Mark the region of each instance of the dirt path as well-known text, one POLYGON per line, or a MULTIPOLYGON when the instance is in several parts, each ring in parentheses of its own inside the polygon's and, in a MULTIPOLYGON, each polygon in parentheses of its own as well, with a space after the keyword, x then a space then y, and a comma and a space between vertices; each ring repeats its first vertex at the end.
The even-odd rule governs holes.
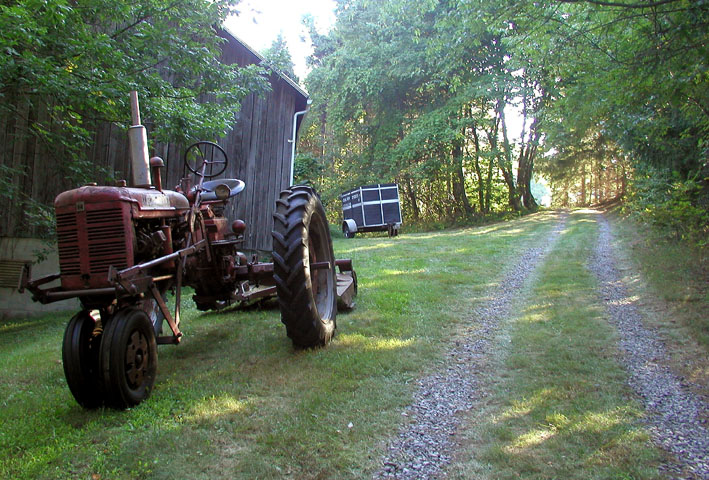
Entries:
POLYGON ((525 282, 552 249, 565 224, 567 213, 561 213, 550 237, 538 239, 537 245, 525 251, 508 271, 499 285, 484 296, 491 299, 470 313, 471 319, 469 327, 452 340, 453 346, 447 355, 444 368, 418 381, 419 387, 414 396, 414 402, 401 415, 410 419, 388 447, 386 456, 382 460, 382 467, 373 478, 420 479, 438 478, 450 462, 454 448, 453 437, 463 418, 461 414, 474 408, 485 396, 484 385, 486 373, 485 365, 491 352, 500 323, 511 314, 510 308, 525 282))
POLYGON ((628 372, 630 385, 642 401, 648 412, 649 427, 655 441, 676 458, 677 462, 661 466, 663 470, 670 478, 685 479, 709 479, 709 430, 705 422, 709 415, 709 408, 705 400, 693 393, 689 385, 676 376, 669 367, 670 361, 664 346, 657 333, 643 326, 643 315, 629 295, 618 267, 617 253, 613 249, 613 234, 608 220, 599 214, 599 238, 588 267, 597 277, 602 298, 606 305, 609 319, 619 332, 622 360, 628 372))

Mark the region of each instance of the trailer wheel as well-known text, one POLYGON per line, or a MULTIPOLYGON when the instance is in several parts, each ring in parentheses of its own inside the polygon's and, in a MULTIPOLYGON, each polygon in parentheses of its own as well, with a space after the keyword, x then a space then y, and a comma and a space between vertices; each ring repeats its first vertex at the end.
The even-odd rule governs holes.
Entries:
POLYGON ((67 326, 64 334, 62 348, 62 359, 65 375, 69 389, 76 400, 82 407, 89 409, 97 408, 103 404, 104 400, 103 387, 99 367, 99 355, 102 332, 88 310, 82 310, 72 317, 67 326))
POLYGON ((334 256, 326 214, 318 196, 312 188, 304 186, 294 186, 281 192, 277 201, 273 232, 274 246, 273 254, 274 274, 282 320, 294 345, 299 348, 308 348, 326 345, 334 335, 336 327, 336 282, 334 256), (317 262, 319 268, 313 268, 317 262))
POLYGON ((127 308, 117 312, 106 327, 101 345, 100 359, 101 371, 106 391, 106 400, 109 405, 115 408, 123 409, 137 405, 149 396, 155 381, 157 368, 157 349, 155 335, 152 323, 144 311, 136 308, 127 308))
POLYGON ((342 227, 342 229, 344 237, 350 239, 350 238, 354 238, 356 233, 350 230, 350 228, 347 222, 343 222, 342 227))

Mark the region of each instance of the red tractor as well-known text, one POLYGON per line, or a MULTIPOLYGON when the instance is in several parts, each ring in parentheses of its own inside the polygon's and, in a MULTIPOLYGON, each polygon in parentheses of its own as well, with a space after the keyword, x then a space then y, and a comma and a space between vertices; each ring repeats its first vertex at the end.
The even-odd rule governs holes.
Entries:
POLYGON ((280 192, 274 215, 272 263, 257 262, 239 251, 246 225, 240 220, 231 221, 224 216, 227 203, 244 189, 244 182, 237 179, 213 179, 225 171, 229 159, 217 143, 197 142, 185 152, 185 176, 175 191, 162 189, 160 170, 164 163, 158 156, 148 160, 146 130, 140 123, 137 95, 132 91, 133 125, 129 130, 134 187, 127 187, 124 180, 116 186, 88 185, 61 193, 55 200, 60 273, 33 280, 28 264, 21 283, 41 304, 77 297, 83 308, 69 320, 63 339, 62 356, 67 384, 78 403, 88 409, 104 405, 120 409, 135 406, 150 395, 157 373, 157 344, 178 344, 182 336, 180 329, 180 299, 183 286, 194 288, 193 299, 200 310, 216 309, 277 295, 282 321, 296 348, 308 348, 326 345, 334 335, 338 299, 344 308, 352 308, 357 289, 356 275, 349 260, 335 260, 326 215, 316 192, 308 186, 294 186, 280 192), (164 301, 169 290, 175 292, 174 314, 164 301), (41 288, 58 279, 61 286, 41 288), (166 335, 162 333, 163 322, 170 328, 166 335))

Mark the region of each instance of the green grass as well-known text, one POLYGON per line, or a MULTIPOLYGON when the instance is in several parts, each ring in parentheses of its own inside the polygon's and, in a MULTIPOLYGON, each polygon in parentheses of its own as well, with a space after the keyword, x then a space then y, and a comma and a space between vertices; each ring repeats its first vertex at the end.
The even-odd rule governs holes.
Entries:
POLYGON ((702 346, 705 352, 709 352, 709 265, 709 248, 700 249, 688 247, 685 243, 677 242, 655 232, 646 225, 639 224, 630 218, 614 215, 612 217, 621 251, 625 252, 632 265, 642 273, 646 289, 641 293, 659 297, 667 306, 665 322, 670 318, 685 330, 679 336, 690 336, 702 346))
POLYGON ((352 257, 360 281, 356 310, 338 316, 338 334, 330 346, 321 350, 295 351, 286 336, 273 301, 260 308, 203 314, 190 307, 183 309, 184 342, 179 346, 162 346, 159 350, 159 376, 152 396, 140 406, 124 412, 106 410, 84 411, 75 403, 64 381, 61 363, 61 338, 70 315, 50 315, 28 321, 0 323, 0 478, 27 479, 98 478, 105 479, 184 478, 363 478, 376 470, 387 439, 399 428, 402 408, 410 402, 415 380, 443 359, 448 338, 465 317, 457 314, 476 302, 501 279, 504 269, 528 243, 548 233, 555 220, 550 214, 536 214, 513 222, 436 233, 404 235, 396 238, 373 237, 334 241, 338 258, 352 257))
MULTIPOLYGON (((138 407, 125 411, 80 409, 66 387, 61 362, 61 338, 70 313, 0 323, 0 478, 16 479, 331 478, 368 478, 377 470, 387 442, 402 424, 401 410, 411 402, 416 379, 442 364, 450 336, 474 319, 469 314, 502 279, 505 270, 528 245, 547 236, 555 222, 555 216, 543 212, 506 223, 432 233, 407 234, 394 239, 372 236, 334 240, 337 258, 352 258, 360 281, 356 310, 338 315, 338 335, 326 349, 295 351, 285 334, 275 302, 244 310, 200 313, 185 298, 182 327, 186 335, 181 346, 160 346, 158 379, 152 396, 138 407)), ((483 371, 489 396, 466 420, 459 450, 451 470, 450 478, 609 479, 658 479, 657 466, 663 458, 642 427, 643 410, 625 384, 626 374, 619 365, 614 329, 607 323, 595 279, 585 267, 597 236, 593 213, 573 212, 552 253, 517 298, 512 317, 502 327, 499 346, 483 371)), ((617 223, 618 244, 648 277, 647 287, 628 277, 632 295, 642 300, 661 290, 673 313, 660 316, 685 343, 703 331, 706 287, 695 281, 687 292, 687 277, 696 263, 683 251, 644 241, 633 224, 617 223)), ((706 347, 699 345, 696 356, 706 355, 706 347)))
POLYGON ((608 324, 596 290, 596 278, 585 268, 595 242, 596 226, 592 213, 573 213, 555 248, 516 302, 519 314, 502 326, 500 344, 508 347, 499 351, 488 381, 492 395, 482 409, 472 414, 463 438, 463 448, 453 467, 453 478, 598 479, 658 479, 657 466, 663 454, 652 445, 641 422, 644 412, 625 383, 626 373, 619 364, 615 329, 608 324))

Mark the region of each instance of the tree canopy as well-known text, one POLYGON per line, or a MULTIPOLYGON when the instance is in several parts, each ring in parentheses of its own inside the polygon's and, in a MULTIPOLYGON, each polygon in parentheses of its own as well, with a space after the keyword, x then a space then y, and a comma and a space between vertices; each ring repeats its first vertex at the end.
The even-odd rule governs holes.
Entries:
MULTIPOLYGON (((296 180, 314 182, 334 212, 338 193, 361 184, 398 181, 407 220, 426 224, 465 222, 490 213, 537 209, 539 184, 547 183, 558 205, 587 205, 625 196, 634 208, 682 235, 709 236, 709 46, 709 0, 575 0, 498 2, 491 0, 336 0, 336 24, 328 34, 317 32, 312 16, 303 20, 315 48, 305 84, 315 102, 302 131, 296 180)), ((11 0, 0 5, 0 120, 21 118, 30 124, 30 133, 78 158, 87 146, 93 126, 102 121, 124 122, 128 119, 127 90, 139 90, 145 115, 154 123, 153 135, 162 140, 217 137, 227 129, 245 93, 265 87, 258 66, 239 68, 219 63, 219 38, 214 29, 237 7, 238 0, 85 0, 11 0)), ((264 54, 268 64, 294 77, 291 57, 281 36, 264 54)))
POLYGON ((278 37, 273 41, 271 46, 263 52, 265 63, 276 70, 284 74, 297 83, 299 80, 294 71, 294 65, 287 43, 283 37, 282 33, 279 33, 278 37))
POLYGON ((257 67, 241 68, 220 63, 220 39, 215 30, 229 14, 235 12, 236 0, 143 0, 136 2, 121 0, 11 0, 0 5, 0 112, 4 118, 36 112, 29 120, 32 134, 43 138, 49 143, 58 142, 77 156, 85 146, 93 127, 103 121, 126 123, 130 119, 127 92, 137 89, 141 98, 143 114, 154 126, 152 133, 158 139, 214 138, 230 126, 242 99, 247 93, 263 86, 257 67), (211 102, 199 101, 211 97, 211 102))
POLYGON ((706 211, 706 172, 709 111, 707 53, 709 3, 705 0, 612 1, 574 0, 539 2, 516 0, 511 2, 442 0, 372 2, 367 0, 338 0, 336 25, 328 35, 318 33, 306 18, 315 50, 309 64, 314 67, 305 82, 315 101, 305 144, 313 178, 332 200, 339 191, 364 183, 398 181, 404 193, 408 219, 452 221, 500 210, 536 209, 539 199, 534 197, 535 176, 542 175, 551 186, 556 204, 589 204, 620 197, 650 175, 666 186, 668 179, 693 183, 691 204, 706 211))

